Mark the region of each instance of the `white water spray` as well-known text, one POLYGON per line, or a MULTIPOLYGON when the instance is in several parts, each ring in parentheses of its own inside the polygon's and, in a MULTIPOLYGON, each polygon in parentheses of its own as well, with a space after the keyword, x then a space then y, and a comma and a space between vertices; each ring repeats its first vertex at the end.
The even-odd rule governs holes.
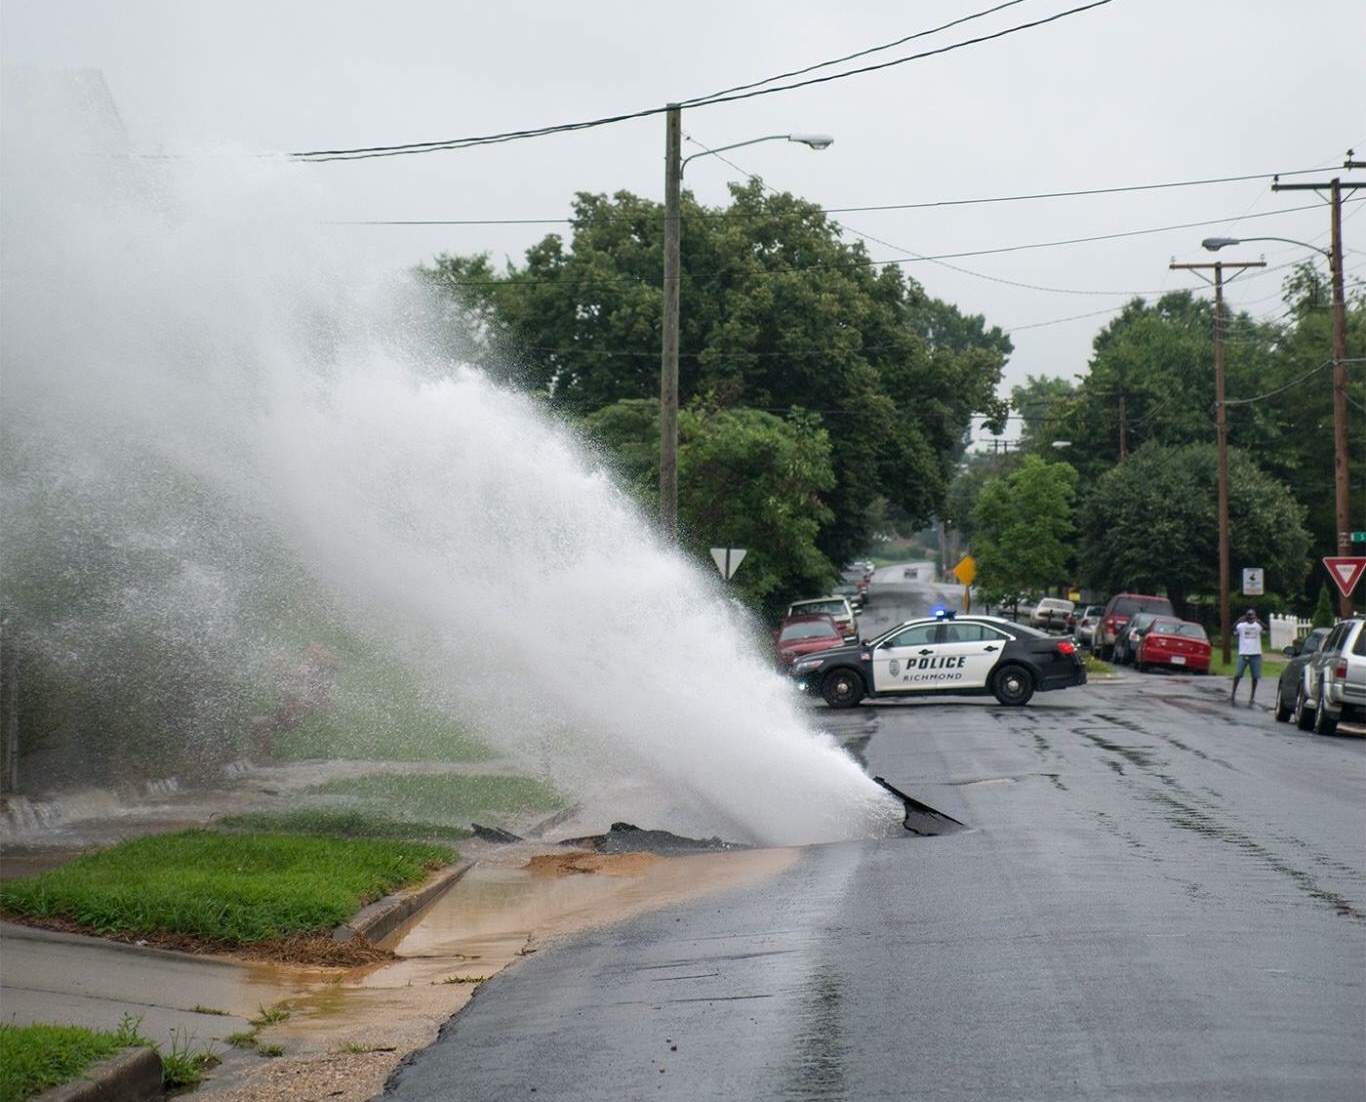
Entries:
POLYGON ((591 454, 526 400, 430 353, 420 296, 401 278, 377 280, 317 243, 304 168, 240 155, 172 162, 129 160, 86 119, 74 127, 35 116, 7 121, 4 166, 4 428, 6 464, 19 475, 3 497, 7 555, 60 563, 79 554, 53 547, 52 502, 75 502, 84 538, 155 553, 163 576, 124 580, 107 610, 112 622, 79 629, 116 635, 119 614, 154 615, 158 629, 232 662, 248 663, 263 629, 240 615, 245 574, 265 568, 251 550, 258 538, 282 549, 369 640, 381 640, 493 744, 602 816, 652 828, 770 844, 809 843, 881 833, 900 812, 829 737, 814 730, 762 649, 734 622, 720 582, 661 542, 591 454))

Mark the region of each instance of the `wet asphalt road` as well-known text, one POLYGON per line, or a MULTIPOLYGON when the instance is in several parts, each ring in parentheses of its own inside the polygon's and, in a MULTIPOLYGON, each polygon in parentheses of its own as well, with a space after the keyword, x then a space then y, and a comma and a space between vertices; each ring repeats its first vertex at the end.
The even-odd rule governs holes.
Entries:
MULTIPOLYGON (((1038 696, 1025 709, 1003 709, 988 699, 877 703, 838 713, 813 704, 813 715, 875 773, 970 825, 960 834, 810 847, 794 867, 774 880, 579 936, 541 952, 495 978, 389 1086, 398 1099, 670 1099, 1217 1100, 1354 1100, 1366 1097, 1366 748, 1360 737, 1319 738, 1275 722, 1266 711, 1228 706, 1226 679, 1125 674, 1116 680, 1038 696)), ((906 603, 935 594, 887 586, 883 614, 892 619, 922 611, 906 603)))

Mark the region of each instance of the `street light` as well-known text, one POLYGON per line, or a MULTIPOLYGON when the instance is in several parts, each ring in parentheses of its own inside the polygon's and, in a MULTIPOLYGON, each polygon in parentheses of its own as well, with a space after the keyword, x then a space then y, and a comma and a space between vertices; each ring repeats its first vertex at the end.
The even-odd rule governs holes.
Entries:
MULTIPOLYGON (((1274 236, 1263 236, 1242 238, 1214 237, 1203 239, 1202 246, 1211 252, 1228 246, 1257 241, 1274 241, 1292 244, 1317 252, 1328 260, 1332 284, 1332 336, 1333 390, 1336 550, 1338 557, 1349 557, 1352 553, 1350 529, 1350 485, 1348 467, 1346 342, 1346 316, 1339 207, 1334 204, 1333 248, 1326 249, 1298 240, 1274 236)), ((1352 614, 1351 595, 1339 593, 1339 615, 1344 618, 1352 614)))
POLYGON ((1202 247, 1209 251, 1217 251, 1226 247, 1252 242, 1273 241, 1298 245, 1320 253, 1331 260, 1330 251, 1305 242, 1287 238, 1272 236, 1257 236, 1242 238, 1220 237, 1211 237, 1203 239, 1201 243, 1202 247))
POLYGON ((689 161, 701 157, 721 153, 733 149, 768 141, 780 140, 803 144, 815 150, 824 150, 833 144, 834 138, 828 135, 818 134, 776 134, 746 140, 711 149, 705 149, 682 159, 679 166, 680 178, 689 161))
POLYGON ((681 108, 674 104, 669 106, 666 118, 666 169, 665 196, 662 351, 660 397, 660 517, 662 530, 667 540, 675 540, 677 531, 677 442, 680 256, 680 192, 684 165, 692 159, 762 142, 780 140, 796 142, 817 150, 828 148, 834 141, 833 137, 821 134, 780 134, 763 136, 681 157, 681 108))

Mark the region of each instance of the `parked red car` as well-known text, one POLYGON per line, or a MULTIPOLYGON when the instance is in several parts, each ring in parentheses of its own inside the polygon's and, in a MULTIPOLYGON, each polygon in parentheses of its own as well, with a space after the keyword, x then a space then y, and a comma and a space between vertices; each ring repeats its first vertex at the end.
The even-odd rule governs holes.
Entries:
POLYGON ((1204 628, 1198 623, 1160 617, 1153 621, 1138 643, 1134 658, 1135 666, 1140 671, 1156 666, 1193 670, 1199 673, 1208 673, 1211 660, 1211 645, 1204 628))
POLYGON ((774 636, 779 671, 785 671, 799 658, 814 652, 845 644, 845 638, 833 617, 828 614, 819 613, 791 616, 784 618, 774 636))

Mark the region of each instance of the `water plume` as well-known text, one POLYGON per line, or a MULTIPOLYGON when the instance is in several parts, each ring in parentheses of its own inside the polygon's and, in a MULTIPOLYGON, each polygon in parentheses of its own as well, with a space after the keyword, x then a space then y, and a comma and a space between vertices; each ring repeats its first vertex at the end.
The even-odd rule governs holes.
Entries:
POLYGON ((132 158, 95 81, 71 114, 49 111, 31 87, 6 97, 3 234, 3 598, 8 630, 34 659, 25 687, 68 703, 47 710, 48 731, 27 730, 29 773, 55 785, 76 759, 154 775, 159 763, 229 758, 249 743, 245 718, 260 707, 282 649, 338 629, 403 663, 428 705, 458 716, 500 752, 605 817, 685 833, 772 844, 807 843, 879 833, 896 815, 883 794, 807 715, 733 611, 719 579, 663 542, 589 449, 525 398, 436 353, 432 315, 411 277, 372 272, 321 241, 312 213, 319 172, 233 150, 173 161, 132 158))

